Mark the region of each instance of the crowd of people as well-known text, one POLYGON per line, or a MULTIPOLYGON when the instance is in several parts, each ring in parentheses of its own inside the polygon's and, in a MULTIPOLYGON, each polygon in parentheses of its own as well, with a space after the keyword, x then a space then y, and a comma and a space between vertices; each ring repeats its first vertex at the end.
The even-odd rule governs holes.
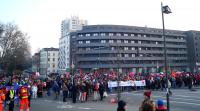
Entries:
MULTIPOLYGON (((111 73, 105 74, 96 73, 92 74, 93 73, 85 74, 83 73, 71 75, 67 73, 60 75, 52 75, 43 80, 39 79, 35 74, 32 74, 28 77, 23 77, 15 75, 11 77, 1 77, 0 86, 0 111, 8 108, 9 111, 13 111, 14 105, 20 106, 20 111, 24 110, 23 106, 25 105, 27 111, 29 111, 31 104, 31 99, 41 98, 45 96, 54 96, 55 101, 61 97, 63 102, 70 101, 73 103, 79 102, 83 103, 89 100, 98 101, 104 101, 102 100, 109 95, 106 93, 112 93, 113 91, 117 91, 117 87, 112 88, 108 86, 108 82, 113 81, 117 81, 119 77, 121 81, 132 81, 145 80, 146 86, 142 87, 134 86, 126 86, 120 87, 120 91, 128 91, 144 89, 151 90, 165 90, 168 83, 169 88, 180 88, 186 86, 191 89, 196 85, 200 85, 200 74, 194 74, 182 72, 172 72, 169 76, 168 82, 165 75, 161 73, 157 74, 150 74, 146 75, 129 73, 127 74, 118 75, 118 78, 116 73, 112 72, 111 73)), ((119 102, 119 111, 123 111, 123 109, 125 102, 119 102)), ((151 93, 146 92, 144 97, 149 97, 148 100, 149 102, 151 93)), ((149 103, 144 105, 145 101, 141 107, 140 106, 140 111, 148 111, 146 110, 141 110, 142 106, 149 107, 149 103)), ((158 104, 156 107, 163 104, 161 100, 157 102, 158 104)), ((147 99, 143 100, 146 101, 147 99)))

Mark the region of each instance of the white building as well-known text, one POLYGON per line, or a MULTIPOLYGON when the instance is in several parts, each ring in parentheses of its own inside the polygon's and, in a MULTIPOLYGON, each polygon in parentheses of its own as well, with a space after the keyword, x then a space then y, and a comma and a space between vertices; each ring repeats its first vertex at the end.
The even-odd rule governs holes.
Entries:
POLYGON ((65 70, 70 68, 70 38, 69 33, 72 32, 79 30, 81 30, 83 25, 84 26, 87 25, 87 21, 85 20, 80 20, 79 17, 75 16, 72 16, 70 19, 66 18, 66 19, 62 21, 61 26, 61 38, 59 40, 59 62, 58 66, 59 70, 59 73, 63 73, 65 70))
POLYGON ((58 66, 57 68, 58 64, 58 57, 59 49, 57 48, 43 48, 40 52, 40 75, 46 77, 46 75, 48 75, 52 73, 58 73, 58 66))

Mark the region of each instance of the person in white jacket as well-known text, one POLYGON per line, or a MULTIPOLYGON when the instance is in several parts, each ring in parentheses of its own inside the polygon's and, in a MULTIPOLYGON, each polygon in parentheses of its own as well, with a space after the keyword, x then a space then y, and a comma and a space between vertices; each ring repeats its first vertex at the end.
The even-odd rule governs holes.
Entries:
POLYGON ((32 98, 35 98, 36 100, 37 96, 37 91, 38 89, 36 84, 35 83, 32 87, 32 91, 33 95, 32 93, 32 98))

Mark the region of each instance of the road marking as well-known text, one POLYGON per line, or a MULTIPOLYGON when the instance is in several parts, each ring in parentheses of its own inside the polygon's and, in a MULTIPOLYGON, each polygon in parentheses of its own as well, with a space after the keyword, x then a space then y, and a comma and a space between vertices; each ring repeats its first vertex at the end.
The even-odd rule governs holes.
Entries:
POLYGON ((184 102, 172 101, 174 100, 170 101, 171 102, 184 104, 195 105, 200 106, 200 104, 194 103, 193 103, 189 102, 191 103, 185 102, 184 102))
POLYGON ((58 109, 70 109, 74 107, 75 106, 69 105, 63 105, 61 106, 57 106, 58 109))
POLYGON ((175 96, 188 98, 189 97, 190 98, 195 96, 195 99, 200 99, 200 98, 196 97, 196 95, 192 96, 180 95, 175 95, 175 96))
POLYGON ((80 109, 90 110, 92 108, 82 107, 77 108, 80 109))

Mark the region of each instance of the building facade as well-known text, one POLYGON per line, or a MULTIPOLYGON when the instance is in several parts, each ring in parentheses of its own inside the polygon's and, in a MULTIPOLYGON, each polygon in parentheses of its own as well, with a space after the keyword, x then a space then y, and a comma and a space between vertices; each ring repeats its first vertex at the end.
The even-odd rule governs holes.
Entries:
POLYGON ((188 51, 188 55, 190 70, 191 72, 195 72, 199 70, 200 70, 200 31, 188 31, 186 32, 187 38, 188 51))
POLYGON ((59 70, 59 73, 61 73, 67 69, 71 68, 70 67, 70 37, 69 33, 72 32, 79 30, 81 30, 83 25, 84 26, 87 25, 87 21, 85 20, 78 19, 80 18, 76 16, 72 16, 69 20, 68 18, 62 21, 61 26, 61 38, 59 40, 59 62, 58 66, 59 70))
POLYGON ((58 57, 59 49, 57 48, 43 48, 40 52, 40 74, 41 76, 45 76, 45 77, 50 74, 53 73, 58 73, 58 66, 57 68, 58 64, 58 57))
MULTIPOLYGON (((162 29, 149 28, 145 27, 126 26, 112 25, 92 25, 88 26, 84 26, 82 30, 78 31, 75 33, 71 33, 70 36, 74 42, 72 42, 73 49, 71 56, 74 57, 74 62, 76 67, 84 71, 88 72, 94 69, 98 69, 104 72, 111 70, 119 69, 120 72, 130 72, 128 71, 137 72, 156 72, 164 67, 164 45, 162 33, 162 29)), ((184 70, 188 69, 188 59, 187 44, 185 32, 181 31, 171 30, 166 30, 166 39, 167 59, 168 67, 175 70, 184 70)))
POLYGON ((35 53, 32 57, 32 71, 35 72, 39 72, 40 70, 40 53, 35 53))

